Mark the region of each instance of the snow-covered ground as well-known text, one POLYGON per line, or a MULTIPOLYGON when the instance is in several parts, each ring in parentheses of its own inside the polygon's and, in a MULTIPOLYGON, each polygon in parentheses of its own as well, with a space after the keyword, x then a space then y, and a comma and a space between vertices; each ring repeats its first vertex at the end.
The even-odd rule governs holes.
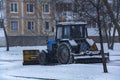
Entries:
MULTIPOLYGON (((110 55, 110 61, 111 62, 107 63, 109 73, 103 73, 103 67, 101 63, 91 64, 77 64, 59 65, 52 65, 46 66, 36 65, 32 65, 24 66, 22 65, 23 59, 22 51, 24 50, 33 49, 40 49, 38 50, 46 49, 46 46, 37 46, 19 47, 21 46, 15 47, 10 47, 10 51, 8 52, 7 52, 5 47, 0 47, 0 71, 1 75, 0 76, 0 80, 120 80, 120 48, 120 44, 115 44, 115 48, 114 50, 107 50, 107 48, 105 48, 107 52, 108 51, 109 51, 110 55)), ((105 47, 107 46, 103 46, 105 47)), ((99 47, 99 44, 98 45, 99 47)))
MULTIPOLYGON (((99 32, 98 28, 87 28, 88 34, 88 36, 99 36, 99 32)), ((114 29, 112 27, 111 29, 110 33, 111 31, 111 37, 113 34, 114 29)), ((117 37, 118 35, 117 30, 115 34, 117 37)))

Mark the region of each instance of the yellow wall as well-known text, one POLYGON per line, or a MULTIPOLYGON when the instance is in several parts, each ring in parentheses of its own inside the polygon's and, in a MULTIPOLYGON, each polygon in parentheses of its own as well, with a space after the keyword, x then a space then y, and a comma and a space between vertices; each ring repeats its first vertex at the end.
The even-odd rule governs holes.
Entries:
POLYGON ((43 14, 42 6, 44 2, 44 1, 39 2, 39 3, 35 1, 32 0, 31 4, 32 2, 35 6, 35 10, 34 8, 35 12, 32 14, 30 14, 26 13, 26 4, 29 2, 26 0, 24 1, 23 6, 24 9, 22 9, 22 1, 20 0, 6 0, 6 5, 7 3, 6 7, 6 11, 7 23, 7 31, 8 35, 37 35, 46 34, 43 30, 43 22, 46 20, 50 21, 50 27, 51 25, 50 31, 49 31, 46 33, 52 34, 52 27, 56 26, 55 25, 54 20, 53 6, 52 8, 53 5, 52 2, 48 2, 46 3, 50 3, 50 14, 43 14), (19 21, 19 30, 18 32, 14 32, 10 30, 10 22, 11 20, 15 20, 19 21), (18 13, 10 13, 10 2, 18 2, 18 13), (33 20, 35 23, 35 31, 31 32, 27 30, 27 21, 30 21, 28 20, 33 20), (38 13, 40 16, 39 21, 38 18, 38 13), (44 19, 41 17, 45 16, 46 18, 44 19), (39 6, 39 8, 37 4, 41 4, 39 6), (40 25, 40 27, 38 24, 38 20, 40 25), (25 16, 22 16, 22 12, 23 14, 25 16), (24 26, 22 24, 23 22, 24 26))

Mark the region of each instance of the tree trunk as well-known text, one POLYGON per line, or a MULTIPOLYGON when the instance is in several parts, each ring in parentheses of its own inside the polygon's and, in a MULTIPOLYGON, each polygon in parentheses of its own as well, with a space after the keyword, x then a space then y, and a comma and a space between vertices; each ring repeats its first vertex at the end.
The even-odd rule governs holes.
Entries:
POLYGON ((108 36, 107 30, 107 26, 105 22, 104 24, 105 34, 107 43, 108 49, 110 46, 109 35, 108 36))
POLYGON ((114 27, 113 34, 113 38, 112 36, 110 48, 111 49, 113 50, 114 46, 115 37, 116 29, 114 27))
POLYGON ((100 14, 100 0, 98 2, 97 8, 96 6, 97 12, 97 22, 99 30, 99 34, 100 40, 101 50, 102 60, 104 73, 108 73, 106 62, 106 61, 104 53, 103 41, 101 29, 101 25, 100 14))
MULTIPOLYGON (((104 52, 103 44, 103 40, 101 30, 101 24, 102 23, 98 22, 99 32, 100 39, 101 51, 103 64, 104 73, 108 73, 106 62, 104 52)), ((99 21, 99 20, 98 19, 98 21, 99 21)))
POLYGON ((1 25, 3 28, 6 40, 6 51, 9 51, 9 45, 7 33, 4 25, 4 21, 2 19, 2 25, 1 25))

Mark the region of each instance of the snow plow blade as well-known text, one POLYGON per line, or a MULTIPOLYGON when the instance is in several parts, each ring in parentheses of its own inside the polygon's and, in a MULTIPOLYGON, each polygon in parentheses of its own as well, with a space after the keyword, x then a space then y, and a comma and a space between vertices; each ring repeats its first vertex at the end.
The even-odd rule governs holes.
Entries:
MULTIPOLYGON (((85 55, 74 55, 74 62, 77 63, 87 63, 85 64, 94 63, 102 63, 102 58, 101 54, 94 54, 92 55, 88 54, 90 55, 87 54, 85 55)), ((105 54, 105 58, 106 62, 109 62, 109 53, 103 53, 105 54)))
POLYGON ((38 54, 41 52, 38 50, 23 50, 23 65, 34 65, 39 64, 38 58, 38 54))

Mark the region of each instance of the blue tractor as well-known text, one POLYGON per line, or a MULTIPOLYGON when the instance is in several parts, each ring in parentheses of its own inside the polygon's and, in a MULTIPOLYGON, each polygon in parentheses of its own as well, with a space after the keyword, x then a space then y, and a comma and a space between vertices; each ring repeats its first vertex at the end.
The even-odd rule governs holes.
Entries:
MULTIPOLYGON (((87 30, 85 22, 61 22, 56 25, 56 34, 55 39, 47 41, 47 49, 45 50, 40 51, 38 50, 23 50, 23 61, 24 59, 23 65, 32 64, 39 64, 43 65, 51 63, 69 64, 72 63, 91 63, 102 62, 102 60, 101 51, 99 50, 98 49, 95 42, 91 39, 88 38, 87 30)), ((106 61, 109 61, 109 53, 105 53, 104 52, 106 61)))
MULTIPOLYGON (((39 63, 43 65, 51 63, 55 63, 66 64, 74 63, 78 62, 83 63, 87 63, 102 62, 102 59, 100 50, 98 50, 98 49, 95 42, 91 39, 88 38, 87 30, 86 25, 86 23, 84 22, 61 22, 56 25, 56 34, 55 39, 51 40, 48 40, 47 43, 47 49, 45 50, 43 50, 39 53, 38 58, 39 63)), ((105 54, 106 61, 110 60, 109 59, 109 55, 110 54, 106 53, 105 54)))

